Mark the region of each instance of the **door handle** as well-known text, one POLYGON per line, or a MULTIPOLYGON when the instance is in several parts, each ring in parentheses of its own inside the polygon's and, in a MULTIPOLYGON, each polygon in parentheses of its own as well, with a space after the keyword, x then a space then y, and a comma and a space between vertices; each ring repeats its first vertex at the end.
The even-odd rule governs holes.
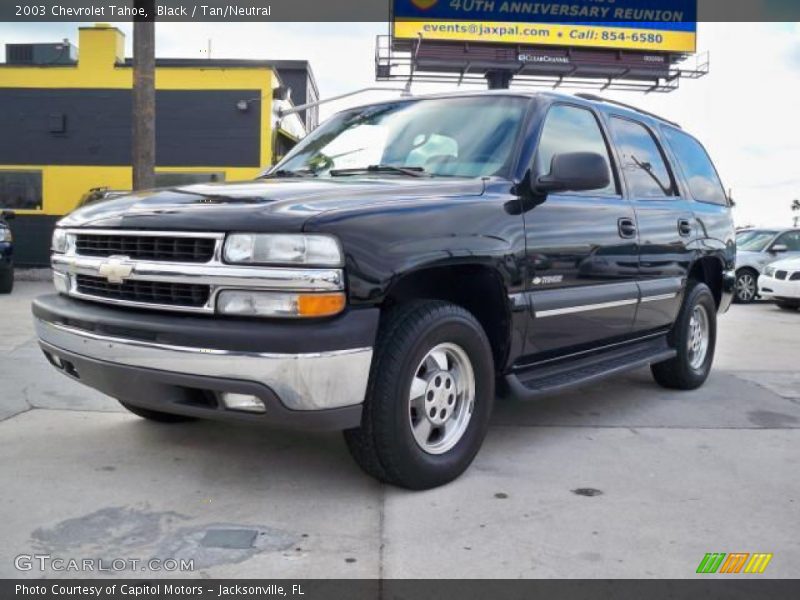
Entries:
POLYGON ((633 219, 629 218, 620 218, 618 221, 618 230, 620 237, 627 239, 635 238, 637 233, 637 228, 635 223, 633 219))
POLYGON ((682 219, 684 218, 678 220, 678 231, 681 236, 687 237, 691 235, 693 229, 691 221, 688 219, 682 219))

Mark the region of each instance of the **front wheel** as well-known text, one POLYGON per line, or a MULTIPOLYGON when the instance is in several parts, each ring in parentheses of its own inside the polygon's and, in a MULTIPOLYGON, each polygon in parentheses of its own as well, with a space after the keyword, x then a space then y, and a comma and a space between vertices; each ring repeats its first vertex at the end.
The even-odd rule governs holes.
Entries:
POLYGON ((748 268, 742 268, 736 273, 735 292, 735 299, 737 303, 747 304, 753 302, 758 292, 758 274, 755 270, 748 268))
POLYGON ((12 267, 8 269, 0 270, 0 293, 5 294, 11 293, 13 291, 14 283, 14 271, 12 267))
POLYGON ((382 481, 410 489, 429 489, 453 480, 466 470, 478 452, 488 428, 494 397, 494 372, 492 351, 485 332, 472 314, 458 306, 441 301, 419 301, 392 309, 386 316, 377 342, 361 426, 344 434, 349 449, 358 464, 369 474, 382 481))
POLYGON ((709 375, 714 356, 716 340, 716 305, 713 295, 706 284, 698 282, 690 282, 682 308, 670 334, 670 342, 677 352, 675 358, 651 366, 651 371, 657 383, 668 388, 686 390, 692 390, 701 386, 709 375))

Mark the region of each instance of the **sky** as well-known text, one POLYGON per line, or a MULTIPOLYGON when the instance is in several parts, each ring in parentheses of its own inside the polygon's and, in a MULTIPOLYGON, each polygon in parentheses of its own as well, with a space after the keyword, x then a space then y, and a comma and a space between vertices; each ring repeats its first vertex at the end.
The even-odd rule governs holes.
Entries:
MULTIPOLYGON (((680 124, 704 143, 716 164, 726 188, 730 189, 736 202, 735 215, 737 226, 791 226, 792 220, 791 202, 800 195, 800 23, 699 23, 698 28, 698 54, 710 53, 710 74, 701 79, 684 81, 675 93, 645 95, 639 92, 603 92, 606 96, 639 106, 680 124)), ((402 83, 375 83, 374 60, 376 36, 388 33, 387 23, 159 23, 155 31, 158 57, 207 57, 210 39, 213 58, 292 59, 309 60, 324 98, 371 86, 398 87, 402 83)), ((55 42, 67 38, 76 43, 79 23, 0 23, 0 46, 6 43, 55 42)), ((396 91, 372 92, 321 106, 321 118, 353 105, 398 96, 396 91)), ((413 84, 414 95, 455 89, 452 84, 413 84)), ((118 24, 127 37, 127 55, 131 54, 131 24, 118 24)))

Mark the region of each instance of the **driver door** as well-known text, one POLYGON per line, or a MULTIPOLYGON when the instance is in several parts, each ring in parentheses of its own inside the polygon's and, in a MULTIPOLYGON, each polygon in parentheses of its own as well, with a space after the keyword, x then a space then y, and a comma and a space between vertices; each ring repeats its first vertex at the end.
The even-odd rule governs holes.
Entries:
POLYGON ((534 360, 543 355, 555 355, 596 345, 631 334, 638 300, 638 255, 636 221, 633 206, 622 194, 619 179, 607 137, 596 114, 587 107, 558 103, 550 107, 544 123, 536 155, 535 172, 546 175, 554 154, 592 151, 605 157, 610 169, 610 183, 607 188, 588 192, 550 193, 545 201, 524 213, 529 296, 532 313, 524 353, 534 360))

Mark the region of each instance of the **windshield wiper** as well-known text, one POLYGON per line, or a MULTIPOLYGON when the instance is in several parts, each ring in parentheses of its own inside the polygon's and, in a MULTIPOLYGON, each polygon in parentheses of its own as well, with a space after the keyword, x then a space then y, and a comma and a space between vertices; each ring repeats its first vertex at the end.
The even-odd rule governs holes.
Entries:
POLYGON ((364 172, 371 173, 399 173, 407 176, 418 177, 424 176, 425 170, 421 167, 401 167, 390 165, 368 165, 370 166, 342 169, 334 169, 329 171, 330 176, 340 176, 360 173, 364 172))
POLYGON ((283 169, 278 170, 262 176, 262 178, 281 178, 302 177, 306 177, 317 176, 313 170, 309 169, 291 170, 283 169))

